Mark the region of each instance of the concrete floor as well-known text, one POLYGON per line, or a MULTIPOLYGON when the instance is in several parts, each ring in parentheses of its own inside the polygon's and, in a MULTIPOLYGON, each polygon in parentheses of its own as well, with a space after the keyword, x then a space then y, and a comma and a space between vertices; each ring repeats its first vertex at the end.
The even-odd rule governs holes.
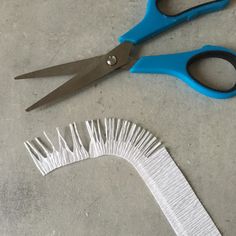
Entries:
MULTIPOLYGON (((51 236, 65 235, 108 236, 112 235, 127 236, 149 235, 172 236, 173 232, 155 201, 138 175, 128 164, 117 158, 108 158, 86 162, 61 169, 46 177, 42 177, 30 159, 23 145, 24 141, 40 135, 45 130, 52 133, 56 126, 63 127, 73 121, 81 122, 90 119, 108 117, 118 117, 127 119, 140 124, 161 138, 193 187, 197 194, 217 225, 224 235, 232 236, 236 235, 236 131, 236 98, 225 101, 213 100, 198 94, 179 81, 169 76, 157 75, 132 75, 127 72, 119 73, 84 91, 57 103, 52 106, 47 106, 30 113, 23 112, 25 108, 67 79, 66 78, 40 79, 16 82, 12 79, 19 74, 48 66, 102 54, 117 44, 117 37, 125 32, 144 15, 145 1, 141 0, 95 0, 42 0, 38 1, 26 0, 1 0, 0 11, 0 63, 1 67, 0 78, 0 104, 1 108, 0 125, 0 174, 0 236, 44 235, 51 236)), ((216 44, 236 49, 236 1, 232 1, 231 5, 224 11, 209 15, 179 27, 148 42, 142 50, 143 55, 172 53, 195 49, 207 44, 216 44)), ((235 72, 229 66, 224 72, 218 64, 209 65, 205 64, 201 72, 215 73, 224 81, 227 75, 235 79, 235 72)), ((181 8, 192 1, 175 1, 171 1, 181 8)))

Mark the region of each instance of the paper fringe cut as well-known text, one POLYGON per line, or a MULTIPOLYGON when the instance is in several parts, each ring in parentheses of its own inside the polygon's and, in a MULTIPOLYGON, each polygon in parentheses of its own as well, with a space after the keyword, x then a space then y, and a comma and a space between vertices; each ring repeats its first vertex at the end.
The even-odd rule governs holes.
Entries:
POLYGON ((81 140, 75 123, 70 125, 73 147, 72 151, 68 146, 65 140, 57 128, 59 147, 57 151, 45 132, 44 134, 51 147, 51 151, 37 138, 35 139, 41 150, 30 142, 25 142, 25 145, 37 167, 44 176, 57 168, 64 166, 90 158, 97 158, 105 155, 123 158, 133 165, 148 187, 177 235, 185 236, 216 236, 221 235, 210 217, 200 202, 185 178, 165 148, 157 138, 148 131, 131 122, 119 119, 111 118, 104 120, 103 128, 99 120, 85 122, 90 139, 89 151, 86 150, 81 140))

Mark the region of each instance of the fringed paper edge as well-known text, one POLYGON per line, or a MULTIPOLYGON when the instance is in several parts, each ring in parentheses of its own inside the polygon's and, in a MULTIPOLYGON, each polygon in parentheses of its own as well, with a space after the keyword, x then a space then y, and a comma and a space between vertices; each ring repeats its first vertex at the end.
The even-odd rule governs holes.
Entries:
POLYGON ((31 156, 35 164, 42 174, 45 175, 58 168, 90 158, 97 158, 105 155, 112 156, 116 156, 124 159, 131 163, 138 172, 152 193, 175 232, 178 236, 193 236, 197 235, 202 236, 217 236, 221 235, 210 217, 202 205, 189 184, 165 148, 157 138, 148 131, 133 123, 128 121, 114 118, 105 118, 103 122, 97 120, 87 121, 86 126, 90 140, 89 145, 89 150, 86 149, 80 137, 76 124, 70 124, 70 129, 72 140, 72 148, 70 148, 58 129, 57 132, 59 147, 57 150, 45 132, 44 135, 49 145, 47 147, 38 137, 35 140, 38 146, 28 141, 24 143, 31 156))

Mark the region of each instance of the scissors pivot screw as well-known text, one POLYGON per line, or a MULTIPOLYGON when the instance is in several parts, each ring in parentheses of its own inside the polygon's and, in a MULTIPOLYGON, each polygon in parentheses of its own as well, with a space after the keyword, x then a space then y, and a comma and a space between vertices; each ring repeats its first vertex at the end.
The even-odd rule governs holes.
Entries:
POLYGON ((107 60, 107 64, 110 66, 113 66, 117 64, 117 57, 115 56, 109 56, 107 60))

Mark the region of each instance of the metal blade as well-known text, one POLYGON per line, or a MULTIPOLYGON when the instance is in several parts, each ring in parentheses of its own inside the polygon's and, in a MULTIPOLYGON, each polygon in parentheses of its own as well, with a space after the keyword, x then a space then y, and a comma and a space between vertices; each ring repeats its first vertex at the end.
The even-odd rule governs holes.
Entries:
POLYGON ((92 82, 101 78, 107 74, 111 72, 108 68, 109 67, 103 67, 104 63, 102 63, 96 67, 93 71, 91 71, 82 77, 81 77, 77 75, 70 80, 59 87, 37 102, 28 108, 27 107, 26 111, 30 111, 54 100, 60 97, 74 92, 88 85, 92 82))
POLYGON ((122 69, 122 67, 129 63, 131 59, 130 54, 133 47, 131 43, 126 42, 121 44, 117 47, 98 59, 99 61, 96 67, 86 74, 82 76, 81 75, 77 75, 70 80, 59 87, 43 98, 28 108, 27 107, 26 111, 30 111, 54 100, 62 96, 67 95, 87 86, 93 82, 105 76, 118 69, 122 69))
POLYGON ((24 79, 37 78, 49 77, 58 76, 62 76, 75 74, 79 72, 82 75, 84 70, 90 71, 89 70, 97 65, 100 61, 100 59, 104 56, 99 56, 91 58, 82 60, 64 64, 46 68, 44 69, 28 73, 15 77, 16 80, 24 79))

